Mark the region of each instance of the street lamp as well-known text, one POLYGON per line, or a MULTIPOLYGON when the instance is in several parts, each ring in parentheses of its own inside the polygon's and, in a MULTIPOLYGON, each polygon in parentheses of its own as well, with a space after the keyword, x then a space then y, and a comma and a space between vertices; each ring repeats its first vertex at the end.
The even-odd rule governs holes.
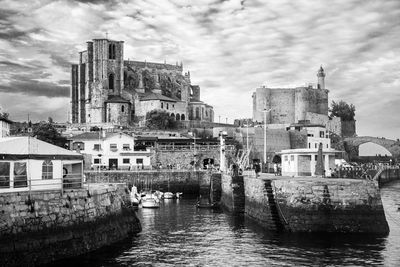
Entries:
POLYGON ((266 107, 263 111, 264 115, 264 166, 266 165, 267 151, 267 147, 266 138, 267 134, 265 133, 267 133, 266 129, 267 123, 267 112, 270 112, 271 110, 271 108, 267 110, 266 107))

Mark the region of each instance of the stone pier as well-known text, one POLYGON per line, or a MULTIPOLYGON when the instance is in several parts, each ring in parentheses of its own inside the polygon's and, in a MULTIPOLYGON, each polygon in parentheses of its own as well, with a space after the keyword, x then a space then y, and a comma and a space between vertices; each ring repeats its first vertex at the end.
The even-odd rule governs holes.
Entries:
POLYGON ((129 195, 126 185, 120 184, 92 185, 88 188, 76 189, 65 192, 55 191, 8 193, 0 195, 0 266, 35 266, 68 257, 75 256, 88 252, 124 239, 141 230, 141 226, 136 214, 129 206, 130 202, 129 195))
POLYGON ((247 176, 243 177, 244 190, 240 186, 240 177, 233 178, 228 175, 223 175, 222 182, 222 199, 223 205, 233 210, 242 208, 242 191, 244 195, 244 211, 246 215, 268 229, 281 231, 298 232, 365 233, 371 234, 386 235, 389 231, 377 183, 366 180, 321 178, 309 177, 281 177, 269 176, 258 178, 247 176))

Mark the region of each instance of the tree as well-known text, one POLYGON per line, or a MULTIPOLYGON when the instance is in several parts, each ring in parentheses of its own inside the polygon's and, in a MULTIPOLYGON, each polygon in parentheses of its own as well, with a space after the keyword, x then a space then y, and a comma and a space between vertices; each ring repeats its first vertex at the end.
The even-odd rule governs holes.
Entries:
POLYGON ((5 112, 1 113, 0 111, 0 118, 7 119, 9 118, 9 113, 5 112))
POLYGON ((152 110, 146 114, 146 126, 153 129, 175 129, 177 126, 176 119, 175 121, 175 116, 170 116, 166 111, 160 110, 152 110))
POLYGON ((350 104, 350 105, 342 100, 337 103, 334 101, 332 101, 331 106, 330 110, 329 108, 330 113, 330 117, 339 117, 343 120, 341 121, 350 121, 354 120, 355 114, 355 106, 352 104, 350 104))
POLYGON ((46 122, 42 122, 35 126, 33 130, 33 135, 37 137, 37 139, 56 145, 64 148, 67 141, 67 139, 60 134, 54 126, 50 123, 46 122))
POLYGON ((52 117, 48 117, 48 123, 53 124, 54 122, 53 118, 52 117))

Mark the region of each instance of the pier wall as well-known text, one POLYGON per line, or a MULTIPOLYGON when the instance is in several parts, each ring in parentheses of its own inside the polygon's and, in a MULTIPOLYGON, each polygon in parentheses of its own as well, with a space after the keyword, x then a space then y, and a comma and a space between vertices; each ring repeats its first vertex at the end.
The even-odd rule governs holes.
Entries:
POLYGON ((88 189, 80 189, 62 193, 57 191, 37 192, 8 193, 0 195, 0 266, 34 266, 70 256, 76 256, 123 239, 128 237, 130 233, 139 232, 141 228, 140 223, 136 216, 135 212, 128 208, 129 202, 129 194, 125 185, 94 185, 88 189))
MULTIPOLYGON (((211 175, 215 175, 209 171, 170 170, 155 170, 153 171, 107 171, 99 173, 97 172, 87 172, 85 173, 87 181, 92 182, 98 182, 105 183, 109 182, 118 183, 123 183, 135 185, 139 191, 148 189, 151 190, 159 190, 163 192, 169 191, 174 193, 179 192, 183 192, 184 195, 198 195, 200 191, 200 185, 209 185, 211 175)), ((220 187, 220 181, 218 186, 218 182, 218 179, 213 182, 216 188, 220 187)))
POLYGON ((379 186, 381 187, 390 182, 400 180, 400 169, 398 168, 388 168, 384 170, 383 170, 380 175, 379 174, 377 181, 378 179, 379 186))
MULTIPOLYGON (((378 187, 375 182, 365 180, 314 178, 299 177, 295 178, 259 178, 243 176, 244 211, 247 216, 255 220, 261 225, 269 229, 296 232, 332 232, 355 233, 364 233, 386 235, 389 231, 378 187)), ((242 195, 233 193, 240 190, 240 181, 224 173, 222 177, 222 204, 230 210, 235 210, 235 205, 241 202, 242 195)))
POLYGON ((243 176, 233 176, 223 173, 221 179, 221 203, 223 207, 227 209, 231 212, 238 213, 244 213, 245 204, 244 183, 243 176))

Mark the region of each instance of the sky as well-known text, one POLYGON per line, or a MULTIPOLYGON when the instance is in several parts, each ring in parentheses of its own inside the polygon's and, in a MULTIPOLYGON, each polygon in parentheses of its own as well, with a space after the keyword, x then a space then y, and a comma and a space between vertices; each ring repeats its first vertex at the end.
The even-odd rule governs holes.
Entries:
POLYGON ((214 107, 216 121, 232 123, 235 118, 252 117, 252 94, 256 88, 264 85, 270 87, 293 87, 317 82, 316 72, 321 64, 326 72, 325 84, 329 92, 329 102, 343 100, 356 106, 357 134, 390 138, 400 138, 400 0, 334 0, 324 1, 302 0, 181 0, 163 1, 159 0, 67 1, 32 0, 28 1, 0 0, 0 108, 9 113, 12 120, 25 122, 29 113, 31 121, 46 120, 50 115, 55 121, 64 122, 68 119, 70 86, 70 64, 78 62, 78 52, 85 50, 86 42, 92 39, 109 37, 114 40, 123 40, 125 45, 124 58, 133 60, 171 63, 183 62, 184 71, 190 71, 192 83, 201 86, 201 99, 214 107))

